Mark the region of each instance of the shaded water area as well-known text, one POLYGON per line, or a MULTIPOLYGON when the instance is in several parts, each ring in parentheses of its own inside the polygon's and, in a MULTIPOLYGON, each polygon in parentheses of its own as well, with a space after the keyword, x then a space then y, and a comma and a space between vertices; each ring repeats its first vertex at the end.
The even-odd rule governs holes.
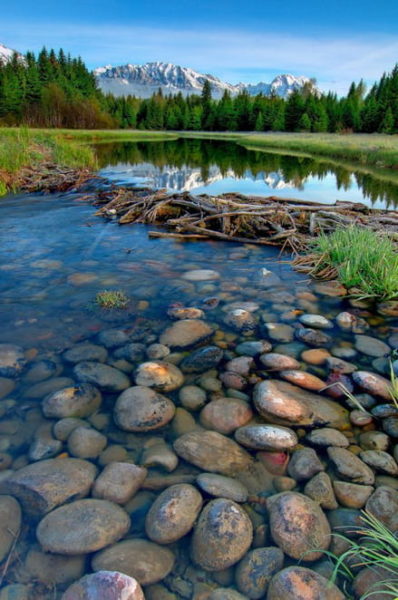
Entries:
POLYGON ((194 194, 206 193, 215 195, 227 192, 238 192, 249 195, 291 197, 320 202, 332 203, 338 200, 364 203, 375 208, 394 208, 398 203, 398 177, 393 174, 379 171, 368 172, 343 163, 337 164, 328 160, 248 149, 232 142, 194 139, 181 139, 167 142, 107 143, 97 145, 96 149, 104 176, 130 183, 175 191, 188 191, 194 194))
MULTIPOLYGON (((360 521, 360 509, 366 506, 392 529, 396 528, 398 411, 391 405, 388 391, 389 361, 398 345, 398 311, 394 303, 377 312, 374 306, 348 300, 343 289, 332 283, 313 283, 291 269, 287 256, 280 257, 274 248, 219 242, 177 243, 168 239, 148 239, 145 225, 122 226, 97 218, 81 193, 8 197, 0 202, 0 578, 4 598, 60 600, 67 588, 84 574, 102 570, 121 571, 141 582, 146 600, 229 600, 288 597, 289 573, 281 569, 301 565, 312 571, 293 573, 296 585, 302 575, 313 597, 322 598, 325 582, 317 573, 329 578, 332 563, 316 549, 340 553, 345 547, 330 532, 349 533, 360 521), (94 303, 98 291, 120 290, 130 299, 126 309, 106 311, 94 303), (341 381, 368 413, 346 399, 335 381, 341 381)), ((152 145, 136 144, 133 151, 157 168, 152 145)), ((351 582, 339 578, 333 598, 351 597, 351 582)), ((128 148, 122 145, 116 163, 127 161, 128 148)), ((64 596, 64 600, 81 599, 76 588, 64 596)), ((86 598, 101 598, 101 579, 96 594, 86 598)))

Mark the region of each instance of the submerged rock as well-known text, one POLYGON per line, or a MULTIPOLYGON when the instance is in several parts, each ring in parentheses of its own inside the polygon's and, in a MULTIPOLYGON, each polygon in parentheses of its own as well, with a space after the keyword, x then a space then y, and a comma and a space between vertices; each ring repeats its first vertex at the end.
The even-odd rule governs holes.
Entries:
POLYGON ((213 333, 213 329, 204 321, 197 319, 185 319, 176 322, 164 331, 160 338, 160 343, 175 349, 186 349, 210 337, 213 333))
POLYGON ((184 382, 184 376, 178 367, 170 363, 159 361, 153 361, 149 362, 145 362, 138 366, 135 375, 135 382, 137 386, 143 386, 152 387, 158 391, 163 391, 165 392, 172 391, 182 386, 184 382))
POLYGON ((44 517, 40 522, 36 531, 37 538, 45 551, 61 554, 72 555, 85 554, 97 551, 115 542, 125 535, 130 526, 130 519, 127 513, 116 504, 105 500, 89 499, 75 501, 55 509, 44 517))
POLYGON ((236 567, 236 581, 239 591, 246 595, 250 600, 257 600, 263 598, 267 590, 270 581, 273 575, 282 569, 284 560, 283 552, 278 547, 265 547, 257 548, 248 552, 236 567))
POLYGON ((84 383, 75 386, 62 389, 45 397, 42 403, 42 409, 45 416, 49 418, 54 418, 61 419, 67 417, 85 417, 95 412, 101 404, 102 398, 101 393, 95 387, 88 383, 84 383))
POLYGON ((145 600, 143 592, 139 584, 135 579, 117 571, 107 571, 103 570, 85 576, 70 586, 63 594, 61 600, 145 600))
POLYGON ((201 513, 193 534, 191 552, 194 562, 207 571, 217 571, 225 569, 235 564, 245 555, 252 542, 253 532, 252 524, 246 512, 236 503, 231 500, 220 498, 208 503, 201 513))
POLYGON ((74 368, 74 374, 78 381, 90 383, 105 391, 112 392, 122 391, 130 386, 130 382, 127 376, 119 370, 108 365, 95 362, 85 361, 83 362, 79 362, 74 368))
POLYGON ((241 444, 246 447, 257 450, 274 450, 281 451, 291 449, 298 443, 298 439, 293 430, 281 426, 271 425, 254 424, 241 427, 235 431, 235 439, 241 444))
POLYGON ((178 540, 187 534, 191 530, 198 515, 202 507, 202 497, 196 488, 188 484, 178 484, 169 487, 158 496, 147 514, 145 524, 147 535, 151 540, 160 544, 169 544, 178 540))
POLYGON ((388 380, 380 375, 373 373, 365 371, 355 371, 352 375, 354 382, 362 389, 372 395, 379 396, 387 400, 391 400, 390 390, 391 384, 388 380))
POLYGON ((223 357, 223 350, 217 346, 207 346, 195 351, 182 360, 181 367, 182 371, 186 373, 202 373, 216 367, 223 357))
POLYGON ((196 483, 203 491, 212 496, 226 498, 241 503, 246 501, 248 497, 248 491, 245 485, 244 485, 239 481, 230 477, 211 473, 202 473, 197 478, 196 483))
POLYGON ((122 573, 134 578, 143 586, 156 583, 162 580, 169 574, 173 567, 175 559, 173 552, 168 548, 164 547, 152 542, 142 539, 128 539, 115 544, 97 553, 92 560, 92 567, 94 571, 109 570, 113 570, 117 569, 122 573))
POLYGON ((341 427, 348 424, 348 412, 335 402, 302 389, 289 383, 277 380, 267 380, 255 385, 253 397, 255 406, 262 416, 278 424, 287 425, 329 425, 333 427, 341 427))
POLYGON ((169 423, 174 416, 175 412, 175 405, 170 399, 145 386, 136 386, 126 389, 117 399, 114 409, 114 416, 116 424, 122 429, 127 431, 144 432, 154 430, 162 427, 169 423))
POLYGON ((22 519, 22 513, 21 508, 17 500, 11 496, 5 495, 0 495, 0 562, 2 562, 8 555, 12 547, 19 535, 22 519))
POLYGON ((376 338, 371 337, 366 335, 355 335, 355 348, 360 352, 368 356, 375 357, 382 357, 389 354, 391 352, 391 348, 387 344, 376 338))
POLYGON ((295 492, 284 492, 268 498, 267 504, 269 512, 271 535, 276 544, 287 554, 291 557, 305 561, 314 561, 322 556, 322 551, 328 549, 330 542, 330 529, 328 521, 318 504, 306 496, 295 492))
POLYGON ((372 485, 374 482, 374 474, 371 468, 351 452, 343 448, 329 447, 327 451, 329 458, 333 463, 338 473, 342 478, 350 480, 355 483, 359 483, 367 485, 372 485))
POLYGON ((25 367, 27 362, 25 357, 23 348, 13 344, 4 344, 0 344, 0 376, 13 378, 21 374, 25 367))
POLYGON ((25 512, 31 516, 39 516, 50 511, 69 500, 83 497, 88 494, 97 472, 95 465, 87 461, 73 458, 65 458, 63 459, 49 459, 30 464, 18 470, 0 483, 0 493, 14 495, 20 502, 25 512))
POLYGON ((211 401, 203 408, 200 414, 200 422, 205 428, 214 430, 224 434, 230 434, 238 428, 247 423, 252 419, 253 413, 249 405, 246 401, 237 398, 223 397, 211 401))
POLYGON ((177 454, 185 460, 204 470, 225 475, 232 475, 246 468, 252 463, 252 459, 248 453, 244 450, 234 441, 217 432, 211 431, 193 431, 183 435, 176 440, 174 444, 174 448, 177 454))
POLYGON ((278 572, 271 580, 268 591, 267 600, 345 600, 345 597, 336 586, 321 575, 314 571, 304 567, 292 566, 278 572))

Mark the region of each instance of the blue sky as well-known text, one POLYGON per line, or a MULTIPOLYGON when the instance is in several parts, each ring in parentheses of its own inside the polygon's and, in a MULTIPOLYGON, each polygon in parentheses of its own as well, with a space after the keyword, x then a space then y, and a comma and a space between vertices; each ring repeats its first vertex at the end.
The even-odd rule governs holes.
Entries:
POLYGON ((321 88, 344 93, 352 80, 362 77, 370 83, 392 68, 398 60, 398 0, 335 0, 331 2, 308 0, 301 2, 290 0, 186 0, 152 1, 120 0, 70 0, 66 3, 53 0, 20 0, 14 3, 2 2, 0 24, 0 42, 23 52, 29 49, 37 51, 44 45, 57 48, 61 46, 74 55, 80 54, 90 68, 109 64, 141 63, 158 60, 176 63, 216 75, 232 83, 269 81, 277 74, 286 72, 316 77, 321 88))

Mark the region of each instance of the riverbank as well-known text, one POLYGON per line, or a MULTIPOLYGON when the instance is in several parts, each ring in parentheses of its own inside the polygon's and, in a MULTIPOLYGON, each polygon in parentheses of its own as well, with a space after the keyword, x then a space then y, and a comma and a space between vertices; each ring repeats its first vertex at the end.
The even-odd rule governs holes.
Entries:
POLYGON ((91 144, 108 141, 151 141, 177 139, 175 135, 158 132, 141 132, 121 131, 42 129, 12 128, 0 128, 0 197, 11 191, 30 189, 31 180, 40 179, 44 176, 51 175, 56 178, 59 174, 60 186, 63 184, 65 171, 75 170, 76 181, 80 180, 83 171, 94 173, 98 167, 95 151, 91 144))
POLYGON ((0 195, 20 188, 21 174, 25 168, 38 171, 52 166, 95 170, 97 166, 96 154, 91 144, 105 142, 168 141, 180 138, 219 140, 230 141, 257 151, 275 150, 302 154, 304 156, 312 156, 349 161, 353 164, 363 167, 372 167, 394 173, 398 168, 398 136, 381 135, 377 134, 367 135, 358 134, 346 135, 335 134, 231 133, 180 131, 175 132, 119 130, 65 130, 45 129, 29 130, 25 128, 0 128, 0 195))

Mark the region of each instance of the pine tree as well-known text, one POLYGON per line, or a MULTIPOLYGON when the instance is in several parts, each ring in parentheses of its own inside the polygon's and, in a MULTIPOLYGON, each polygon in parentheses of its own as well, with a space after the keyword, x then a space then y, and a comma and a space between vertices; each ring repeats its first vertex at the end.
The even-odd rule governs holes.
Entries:
POLYGON ((380 133, 390 134, 394 133, 394 118, 393 113, 391 107, 388 107, 387 111, 386 112, 382 121, 379 129, 380 133))

